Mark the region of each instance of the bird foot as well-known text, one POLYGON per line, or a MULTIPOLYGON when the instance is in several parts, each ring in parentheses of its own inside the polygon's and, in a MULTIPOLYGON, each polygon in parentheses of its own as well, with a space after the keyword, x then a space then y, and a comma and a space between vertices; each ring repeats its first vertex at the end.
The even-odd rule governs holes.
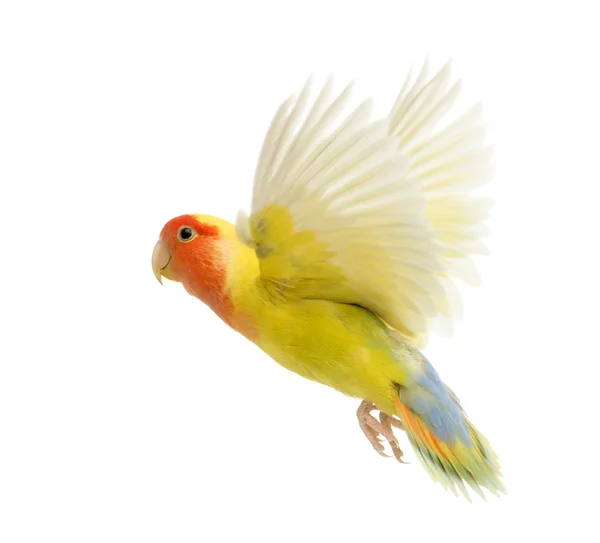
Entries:
POLYGON ((385 453, 385 449, 380 436, 387 441, 396 460, 401 463, 407 463, 402 460, 403 454, 393 430, 394 427, 404 430, 403 426, 400 420, 383 412, 379 411, 379 420, 370 413, 374 410, 377 410, 376 406, 372 403, 363 400, 357 411, 357 415, 360 427, 371 444, 378 454, 385 457, 390 457, 385 453))

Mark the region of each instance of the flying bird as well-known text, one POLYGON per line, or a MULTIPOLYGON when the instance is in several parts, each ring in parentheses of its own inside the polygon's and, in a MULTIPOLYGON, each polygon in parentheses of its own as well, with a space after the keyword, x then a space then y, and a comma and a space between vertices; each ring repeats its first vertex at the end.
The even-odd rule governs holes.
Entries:
POLYGON ((254 343, 282 366, 300 375, 362 400, 357 412, 360 427, 375 450, 386 457, 385 442, 396 459, 403 463, 403 452, 393 428, 404 430, 423 468, 443 487, 470 499, 467 487, 484 498, 483 488, 496 495, 504 491, 497 457, 487 440, 473 425, 456 397, 421 351, 436 323, 451 323, 459 308, 457 279, 472 282, 478 276, 470 256, 486 251, 482 239, 490 203, 474 192, 490 177, 490 150, 485 144, 481 107, 476 106, 456 117, 447 119, 459 93, 459 82, 452 84, 449 63, 430 79, 426 63, 415 78, 409 74, 388 118, 374 119, 370 99, 354 105, 350 85, 337 95, 331 79, 313 93, 311 80, 278 108, 265 138, 256 170, 250 211, 239 213, 235 224, 211 215, 185 214, 168 221, 163 228, 152 255, 154 276, 180 282, 188 292, 209 306, 225 323, 254 343))

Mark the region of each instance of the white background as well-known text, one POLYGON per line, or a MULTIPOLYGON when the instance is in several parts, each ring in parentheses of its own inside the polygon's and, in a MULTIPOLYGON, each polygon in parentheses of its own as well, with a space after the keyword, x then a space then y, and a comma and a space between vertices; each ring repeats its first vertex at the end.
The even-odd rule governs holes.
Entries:
POLYGON ((598 221, 599 153, 598 19, 591 2, 568 2, 559 10, 552 2, 238 2, 33 2, 5 1, 0 9, 0 219, 1 223, 0 460, 0 542, 372 541, 534 541, 547 540, 598 541, 598 395, 598 221), (495 199, 491 256, 478 261, 484 286, 464 290, 465 314, 452 339, 435 339, 425 351, 500 454, 509 495, 470 505, 435 486, 417 463, 405 466, 378 457, 360 433, 354 413, 359 402, 286 372, 173 283, 162 289, 151 274, 150 254, 164 221, 188 211, 234 218, 239 207, 247 206, 254 168, 263 135, 277 105, 312 73, 337 73, 339 82, 357 78, 361 94, 375 96, 381 114, 388 111, 409 67, 429 56, 435 69, 451 57, 455 74, 464 80, 463 104, 483 99, 497 173, 487 190, 495 199))

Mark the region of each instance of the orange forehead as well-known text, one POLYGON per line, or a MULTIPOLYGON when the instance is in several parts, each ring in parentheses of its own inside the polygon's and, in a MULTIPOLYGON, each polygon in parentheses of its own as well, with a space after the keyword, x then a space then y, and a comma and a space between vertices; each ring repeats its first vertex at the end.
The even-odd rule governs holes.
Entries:
POLYGON ((217 226, 205 223, 200 221, 190 214, 177 217, 166 223, 161 232, 160 238, 166 241, 175 237, 182 226, 187 226, 192 228, 201 236, 214 238, 219 236, 219 229, 217 226))

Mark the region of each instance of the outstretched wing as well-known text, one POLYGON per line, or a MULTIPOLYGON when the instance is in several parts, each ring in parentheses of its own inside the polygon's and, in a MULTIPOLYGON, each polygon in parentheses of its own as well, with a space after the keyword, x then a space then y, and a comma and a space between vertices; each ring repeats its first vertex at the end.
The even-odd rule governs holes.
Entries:
POLYGON ((236 226, 240 239, 257 250, 263 284, 273 296, 290 299, 301 298, 323 299, 361 305, 379 315, 387 323, 412 339, 425 336, 430 320, 440 313, 449 314, 453 264, 481 248, 474 232, 481 221, 461 192, 478 177, 466 163, 474 150, 482 160, 473 117, 464 118, 440 131, 435 131, 435 123, 454 98, 457 90, 446 91, 447 67, 427 84, 424 70, 413 85, 408 80, 389 119, 372 121, 369 101, 350 109, 350 87, 334 97, 330 80, 314 100, 310 100, 310 81, 297 97, 292 97, 281 105, 266 136, 257 169, 250 217, 240 212, 236 226))
POLYGON ((487 252, 481 239, 490 233, 483 223, 487 216, 491 203, 488 199, 473 195, 474 191, 490 179, 492 171, 490 164, 492 152, 491 147, 483 145, 485 134, 481 106, 477 105, 439 130, 438 124, 455 102, 460 90, 460 81, 448 88, 450 81, 450 64, 446 65, 428 82, 426 63, 413 84, 409 75, 390 115, 390 132, 399 138, 399 151, 410 160, 409 177, 421 179, 423 193, 427 199, 426 217, 436 232, 436 236, 443 249, 443 256, 450 275, 461 278, 468 283, 475 284, 479 281, 478 274, 468 257, 487 252))

